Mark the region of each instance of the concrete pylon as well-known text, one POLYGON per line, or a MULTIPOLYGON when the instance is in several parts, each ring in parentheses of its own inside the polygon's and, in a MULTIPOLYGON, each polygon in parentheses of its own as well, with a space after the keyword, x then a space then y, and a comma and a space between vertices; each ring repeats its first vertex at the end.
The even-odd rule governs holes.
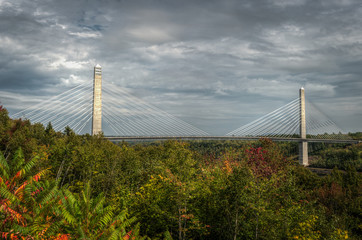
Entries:
POLYGON ((299 162, 301 165, 308 166, 308 143, 306 140, 306 123, 305 104, 305 97, 304 88, 302 87, 299 92, 300 96, 300 136, 302 140, 299 143, 299 162))
POLYGON ((93 107, 92 128, 92 135, 95 135, 101 132, 102 132, 102 70, 101 66, 97 64, 94 68, 94 72, 93 93, 93 107))

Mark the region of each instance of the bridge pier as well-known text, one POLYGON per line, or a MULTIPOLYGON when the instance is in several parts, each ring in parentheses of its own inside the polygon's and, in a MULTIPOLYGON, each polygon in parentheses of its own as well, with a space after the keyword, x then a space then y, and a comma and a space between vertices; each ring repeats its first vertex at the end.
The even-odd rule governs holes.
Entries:
POLYGON ((309 165, 308 158, 308 142, 306 141, 302 141, 304 142, 299 142, 299 164, 304 165, 302 166, 307 166, 309 165))
POLYGON ((302 165, 307 166, 309 165, 308 158, 308 143, 306 140, 306 124, 305 105, 305 96, 304 89, 303 86, 300 90, 300 136, 302 140, 303 141, 299 142, 299 163, 302 165))
POLYGON ((92 135, 95 135, 101 132, 102 132, 102 71, 101 66, 97 64, 94 68, 94 73, 93 94, 93 106, 92 127, 92 135))

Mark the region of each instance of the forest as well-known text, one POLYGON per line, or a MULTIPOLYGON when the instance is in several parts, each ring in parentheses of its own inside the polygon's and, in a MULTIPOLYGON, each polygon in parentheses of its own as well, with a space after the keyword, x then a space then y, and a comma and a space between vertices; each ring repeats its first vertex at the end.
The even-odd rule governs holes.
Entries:
MULTIPOLYGON (((0 105, 0 235, 2 239, 173 239, 318 239, 362 239, 361 183, 362 157, 362 144, 349 145, 343 144, 310 144, 311 166, 331 169, 329 174, 316 174, 308 168, 299 165, 296 159, 296 143, 282 142, 278 143, 265 139, 257 141, 193 141, 189 142, 173 141, 138 143, 112 143, 100 135, 77 135, 68 127, 62 132, 54 131, 50 122, 47 126, 27 120, 9 118, 8 111, 0 105)), ((362 139, 362 133, 350 133, 351 138, 362 139)))

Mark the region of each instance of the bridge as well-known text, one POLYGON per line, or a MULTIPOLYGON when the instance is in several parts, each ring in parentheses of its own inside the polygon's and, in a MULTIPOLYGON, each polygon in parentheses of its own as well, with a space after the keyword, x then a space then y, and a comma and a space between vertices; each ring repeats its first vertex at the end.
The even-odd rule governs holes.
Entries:
POLYGON ((232 136, 213 136, 208 136, 108 136, 104 137, 114 142, 127 141, 140 141, 144 140, 145 141, 149 140, 153 141, 162 140, 187 140, 185 141, 198 140, 242 140, 253 141, 267 138, 273 141, 280 142, 284 141, 295 142, 302 142, 333 143, 343 143, 354 144, 362 142, 358 140, 348 139, 327 139, 305 138, 306 139, 298 138, 294 138, 272 137, 254 137, 232 136))
POLYGON ((132 95, 125 89, 110 83, 102 83, 102 67, 98 65, 94 67, 92 87, 89 83, 84 83, 38 104, 12 115, 13 118, 23 117, 29 119, 33 122, 39 122, 45 125, 51 122, 54 129, 58 131, 62 130, 67 126, 71 127, 76 133, 90 133, 94 135, 103 132, 108 140, 115 141, 158 140, 255 140, 267 137, 274 141, 290 141, 299 143, 299 163, 308 166, 308 142, 343 143, 356 143, 360 142, 351 139, 332 121, 312 104, 305 99, 305 90, 301 87, 298 97, 287 104, 249 123, 222 136, 213 136, 202 130, 132 95))

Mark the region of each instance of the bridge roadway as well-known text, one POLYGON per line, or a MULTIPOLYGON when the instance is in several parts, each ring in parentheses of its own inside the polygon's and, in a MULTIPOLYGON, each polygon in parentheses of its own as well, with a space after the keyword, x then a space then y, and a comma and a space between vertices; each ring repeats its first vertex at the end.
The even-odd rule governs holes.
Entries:
POLYGON ((280 141, 303 142, 312 142, 335 143, 347 143, 354 144, 361 143, 362 141, 358 140, 347 140, 325 139, 320 139, 304 138, 306 139, 298 138, 289 138, 267 137, 252 137, 230 136, 104 136, 109 140, 114 142, 127 141, 141 141, 174 140, 257 140, 265 138, 271 139, 273 141, 280 141))

